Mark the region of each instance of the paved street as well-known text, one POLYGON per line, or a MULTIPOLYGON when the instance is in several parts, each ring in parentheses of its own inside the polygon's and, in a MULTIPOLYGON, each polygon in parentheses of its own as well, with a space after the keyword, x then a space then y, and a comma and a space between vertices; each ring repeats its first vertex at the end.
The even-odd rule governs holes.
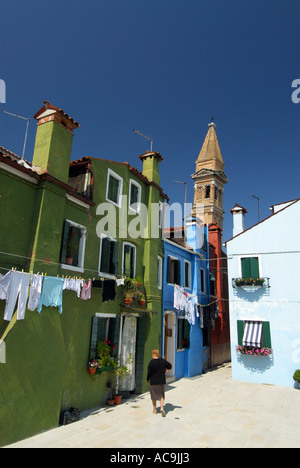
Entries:
POLYGON ((81 421, 57 428, 8 447, 13 448, 175 448, 300 448, 300 420, 299 415, 300 393, 297 389, 265 385, 249 384, 232 381, 230 365, 226 365, 193 379, 183 379, 167 386, 166 401, 166 417, 162 418, 161 414, 153 415, 149 394, 144 394, 123 402, 120 406, 97 409, 88 415, 84 414, 81 421))

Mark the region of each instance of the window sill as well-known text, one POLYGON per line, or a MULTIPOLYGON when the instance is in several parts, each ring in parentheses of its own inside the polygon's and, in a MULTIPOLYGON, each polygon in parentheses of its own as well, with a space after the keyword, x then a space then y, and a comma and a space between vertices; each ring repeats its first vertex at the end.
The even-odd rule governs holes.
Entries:
POLYGON ((75 267, 71 265, 66 264, 62 264, 60 265, 61 269, 68 270, 80 273, 84 273, 84 268, 80 267, 75 267))

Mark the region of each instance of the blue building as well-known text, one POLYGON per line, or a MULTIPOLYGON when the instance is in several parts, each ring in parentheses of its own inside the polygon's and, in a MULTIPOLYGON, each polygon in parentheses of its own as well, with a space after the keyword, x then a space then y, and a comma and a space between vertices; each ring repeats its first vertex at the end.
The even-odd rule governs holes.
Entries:
POLYGON ((199 319, 197 304, 205 305, 209 303, 210 292, 208 252, 208 231, 206 226, 201 228, 191 221, 186 227, 186 238, 182 233, 183 229, 171 228, 169 236, 164 241, 163 296, 163 308, 162 345, 163 355, 173 366, 172 370, 168 375, 169 380, 177 380, 183 377, 190 377, 201 374, 208 365, 209 345, 209 330, 201 327, 199 319), (186 306, 177 308, 183 292, 186 306), (174 292, 176 295, 174 304, 174 292))

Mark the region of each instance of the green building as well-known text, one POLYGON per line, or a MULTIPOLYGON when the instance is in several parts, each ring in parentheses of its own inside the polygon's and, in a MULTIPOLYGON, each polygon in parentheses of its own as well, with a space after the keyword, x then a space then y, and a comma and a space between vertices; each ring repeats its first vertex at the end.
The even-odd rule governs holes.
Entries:
POLYGON ((45 101, 43 106, 34 117, 37 121, 36 139, 32 163, 25 162, 12 153, 0 147, 0 211, 1 227, 0 274, 4 276, 13 268, 18 272, 39 274, 55 278, 84 279, 85 283, 93 282, 90 300, 83 300, 72 290, 63 290, 62 314, 57 307, 42 307, 41 313, 26 308, 24 320, 19 320, 16 310, 10 321, 4 320, 5 301, 0 299, 0 344, 5 347, 5 362, 0 362, 0 447, 58 426, 61 413, 71 407, 80 408, 81 411, 104 405, 108 394, 108 382, 112 380, 112 374, 88 375, 87 364, 95 355, 96 342, 107 338, 112 341, 121 356, 125 353, 124 339, 130 342, 132 354, 131 377, 134 383, 129 390, 138 393, 147 392, 148 386, 145 382, 148 362, 151 358, 151 349, 160 347, 161 339, 162 299, 161 268, 163 256, 159 209, 167 199, 160 186, 159 167, 162 157, 158 152, 148 152, 140 156, 143 163, 142 173, 129 164, 87 157, 70 162, 73 134, 79 124, 62 110, 45 101), (124 305, 124 289, 115 282, 123 276, 140 277, 143 281, 146 304, 142 307, 135 301, 130 305, 124 305))

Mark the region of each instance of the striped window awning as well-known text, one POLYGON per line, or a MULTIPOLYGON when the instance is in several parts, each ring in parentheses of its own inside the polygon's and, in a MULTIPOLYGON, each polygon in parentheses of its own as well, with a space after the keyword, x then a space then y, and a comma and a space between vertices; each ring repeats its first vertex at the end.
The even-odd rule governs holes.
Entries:
POLYGON ((263 324, 262 322, 254 321, 245 321, 245 325, 243 339, 242 343, 245 346, 261 347, 262 337, 262 332, 263 324))

